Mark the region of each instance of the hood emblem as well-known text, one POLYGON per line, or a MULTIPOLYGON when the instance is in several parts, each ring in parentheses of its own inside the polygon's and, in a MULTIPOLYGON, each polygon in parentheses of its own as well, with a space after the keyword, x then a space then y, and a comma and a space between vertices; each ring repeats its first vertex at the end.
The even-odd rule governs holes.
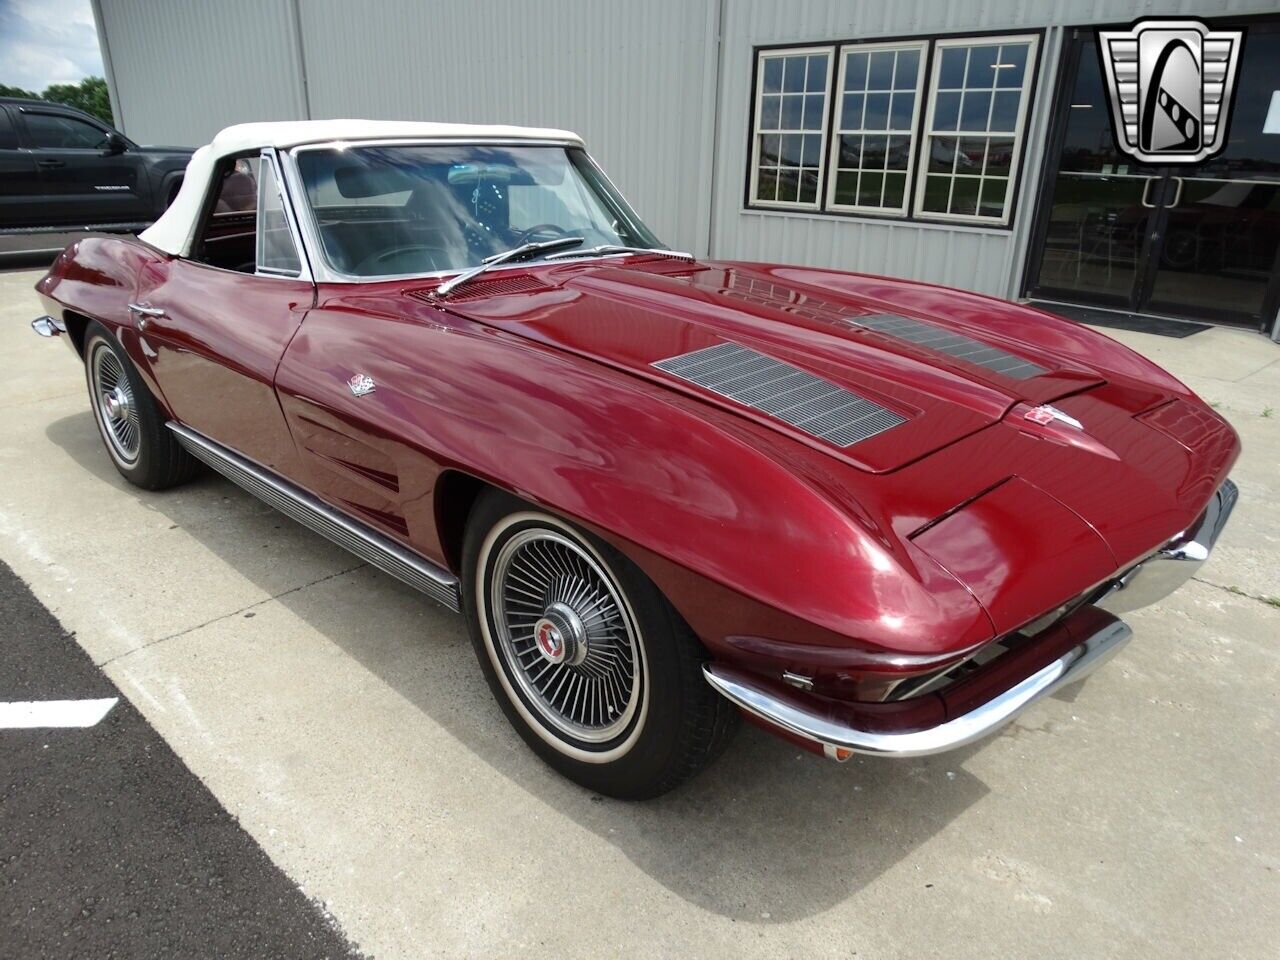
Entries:
POLYGON ((346 383, 355 397, 362 397, 372 393, 376 390, 376 385, 373 379, 366 374, 360 373, 356 373, 346 383))
POLYGON ((1024 415, 1025 419, 1040 425, 1048 425, 1057 420, 1079 430, 1083 430, 1083 426, 1080 421, 1052 405, 1046 404, 1029 409, 1024 415))

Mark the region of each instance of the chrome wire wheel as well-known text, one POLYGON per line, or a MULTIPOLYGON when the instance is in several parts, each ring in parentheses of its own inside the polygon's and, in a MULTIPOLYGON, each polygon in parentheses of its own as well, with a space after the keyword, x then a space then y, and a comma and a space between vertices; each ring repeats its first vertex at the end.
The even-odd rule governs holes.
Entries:
POLYGON ((590 749, 610 744, 635 731, 644 700, 644 658, 634 617, 613 577, 594 554, 560 530, 540 525, 521 529, 503 543, 492 563, 487 587, 492 650, 502 662, 499 667, 519 689, 520 697, 547 728, 590 749))
POLYGON ((112 454, 123 463, 131 464, 138 459, 141 438, 138 408, 134 391, 121 360, 105 342, 96 342, 90 360, 91 399, 112 454))

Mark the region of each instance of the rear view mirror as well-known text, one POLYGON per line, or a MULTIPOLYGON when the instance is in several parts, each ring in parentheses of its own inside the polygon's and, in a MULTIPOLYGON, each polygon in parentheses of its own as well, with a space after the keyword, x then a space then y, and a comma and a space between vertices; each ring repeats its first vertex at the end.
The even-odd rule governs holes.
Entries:
POLYGON ((116 155, 125 152, 127 148, 127 142, 123 136, 114 130, 107 133, 103 145, 103 155, 116 155))
POLYGON ((372 168, 361 166, 338 167, 334 171, 335 184, 340 196, 349 199, 357 199, 368 198, 411 190, 415 186, 413 179, 401 171, 391 167, 372 168))

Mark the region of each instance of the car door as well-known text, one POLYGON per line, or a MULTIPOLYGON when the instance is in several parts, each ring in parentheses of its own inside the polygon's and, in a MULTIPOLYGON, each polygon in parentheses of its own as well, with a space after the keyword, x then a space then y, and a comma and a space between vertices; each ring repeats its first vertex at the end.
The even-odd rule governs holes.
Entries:
POLYGON ((189 257, 170 258, 149 264, 141 271, 132 309, 139 328, 141 347, 169 408, 181 423, 285 476, 298 479, 296 451, 274 390, 274 377, 281 358, 314 301, 315 291, 290 210, 284 201, 274 155, 265 151, 260 157, 234 159, 215 175, 215 189, 189 257), (244 210, 246 186, 256 181, 257 209, 244 210))
POLYGON ((151 208, 150 188, 142 158, 131 143, 118 141, 125 149, 117 152, 109 147, 111 128, 72 113, 38 107, 21 107, 19 113, 23 144, 33 158, 41 178, 44 207, 41 216, 41 225, 70 224, 79 225, 147 222, 151 208))
POLYGON ((34 158, 29 151, 20 149, 15 124, 9 107, 0 103, 0 230, 38 225, 40 211, 42 207, 42 185, 34 158))

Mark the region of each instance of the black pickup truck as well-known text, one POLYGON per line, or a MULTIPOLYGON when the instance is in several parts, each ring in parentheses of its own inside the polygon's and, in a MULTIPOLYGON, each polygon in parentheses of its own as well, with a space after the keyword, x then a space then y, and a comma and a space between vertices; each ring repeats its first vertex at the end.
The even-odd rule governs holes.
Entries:
POLYGON ((0 97, 0 233, 20 233, 87 228, 101 230, 137 230, 153 222, 169 204, 176 193, 193 150, 188 148, 139 146, 99 120, 75 108, 37 100, 0 97))

